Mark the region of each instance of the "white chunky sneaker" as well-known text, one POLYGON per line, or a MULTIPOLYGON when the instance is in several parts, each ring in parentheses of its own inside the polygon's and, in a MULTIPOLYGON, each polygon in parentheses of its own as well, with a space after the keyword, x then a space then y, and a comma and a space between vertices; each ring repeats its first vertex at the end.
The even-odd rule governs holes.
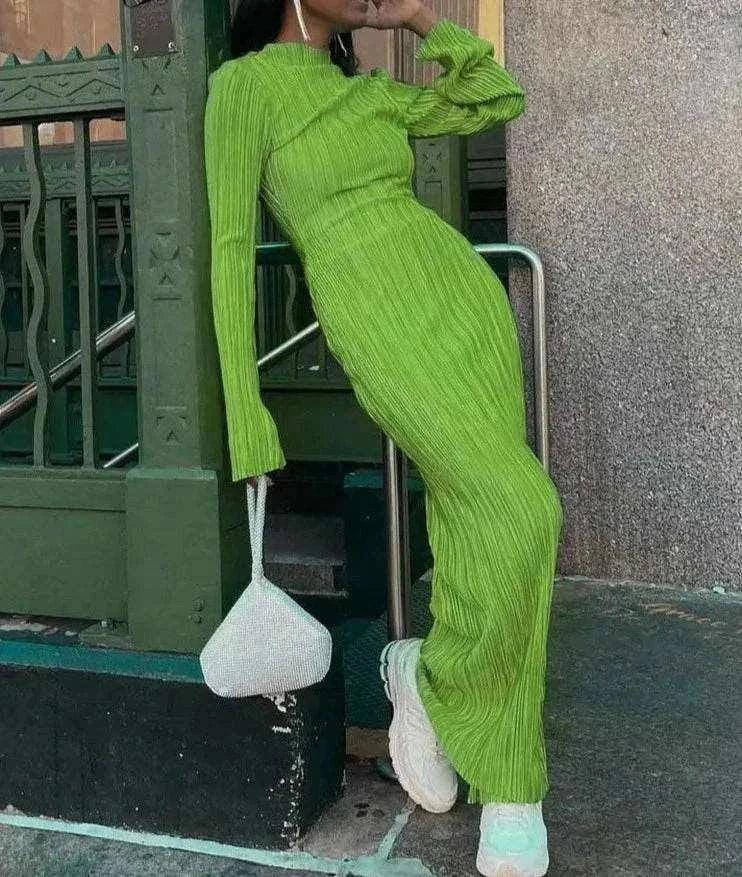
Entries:
POLYGON ((549 863, 546 828, 543 820, 541 802, 529 803, 504 802, 483 804, 480 822, 480 839, 476 862, 479 873, 488 877, 542 877, 547 874, 549 863))
POLYGON ((393 706, 393 717, 389 731, 389 749, 393 767, 401 786, 415 802, 429 812, 442 813, 451 809, 457 800, 458 778, 457 773, 441 748, 418 693, 416 681, 416 672, 422 640, 418 638, 393 640, 381 651, 380 672, 387 696, 393 706))

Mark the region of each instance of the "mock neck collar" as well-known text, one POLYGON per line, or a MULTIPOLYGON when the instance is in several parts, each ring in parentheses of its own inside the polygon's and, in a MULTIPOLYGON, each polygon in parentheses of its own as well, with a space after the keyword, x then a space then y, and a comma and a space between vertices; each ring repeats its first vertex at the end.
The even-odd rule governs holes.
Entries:
POLYGON ((320 66, 326 66, 334 64, 332 60, 329 48, 319 48, 303 41, 279 41, 269 42, 264 46, 262 51, 268 54, 282 57, 297 63, 320 66))

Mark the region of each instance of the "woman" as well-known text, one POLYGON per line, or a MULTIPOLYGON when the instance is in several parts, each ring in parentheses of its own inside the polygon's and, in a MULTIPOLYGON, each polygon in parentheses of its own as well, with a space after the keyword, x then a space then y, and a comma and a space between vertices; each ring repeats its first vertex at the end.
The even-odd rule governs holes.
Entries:
POLYGON ((384 650, 381 674, 394 709, 389 748, 400 783, 416 802, 433 813, 449 810, 456 800, 457 771, 470 785, 468 802, 482 804, 477 866, 482 874, 545 875, 549 857, 540 803, 548 788, 542 718, 546 642, 552 587, 563 513, 558 491, 527 444, 521 358, 515 318, 501 282, 464 236, 416 199, 410 186, 415 162, 407 137, 471 134, 515 118, 525 110, 524 92, 493 56, 493 44, 450 20, 440 18, 420 0, 304 0, 242 0, 233 22, 232 57, 210 76, 205 118, 205 157, 211 222, 213 309, 225 398, 232 480, 251 478, 286 465, 274 421, 260 398, 254 335, 255 220, 259 193, 300 256, 314 308, 330 350, 344 367, 360 405, 412 460, 424 480, 428 533, 434 559, 431 606, 434 623, 427 638, 395 641, 384 650), (406 85, 379 69, 357 74, 351 31, 361 26, 410 29, 421 37, 416 59, 441 62, 443 69, 432 86, 406 85))

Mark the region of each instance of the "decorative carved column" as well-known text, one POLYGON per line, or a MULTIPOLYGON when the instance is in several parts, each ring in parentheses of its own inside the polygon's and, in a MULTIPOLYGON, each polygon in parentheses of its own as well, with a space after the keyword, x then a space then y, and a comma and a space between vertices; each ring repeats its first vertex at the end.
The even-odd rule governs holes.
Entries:
MULTIPOLYGON (((418 198, 464 234, 468 234, 467 151, 467 139, 460 136, 442 136, 434 138, 416 138, 412 142, 416 157, 415 188, 418 198)), ((393 46, 393 72, 397 79, 418 84, 430 84, 441 71, 441 65, 415 61, 414 55, 421 39, 411 30, 399 29, 394 31, 393 46)), ((480 0, 431 0, 430 5, 435 8, 439 16, 452 20, 477 32, 478 26, 480 0)))
POLYGON ((250 566, 243 487, 225 478, 226 433, 223 420, 218 360, 210 308, 208 207, 203 164, 203 116, 209 72, 222 61, 227 29, 227 4, 221 0, 129 0, 122 8, 122 24, 127 127, 131 157, 132 246, 134 259, 140 458, 127 477, 129 625, 134 645, 196 652, 219 621, 231 595, 240 587, 250 566))

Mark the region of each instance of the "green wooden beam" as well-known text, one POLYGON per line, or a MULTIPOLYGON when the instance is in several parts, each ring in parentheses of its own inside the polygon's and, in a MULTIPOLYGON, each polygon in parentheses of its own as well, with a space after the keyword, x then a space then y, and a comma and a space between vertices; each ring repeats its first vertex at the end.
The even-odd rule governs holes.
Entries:
POLYGON ((84 59, 79 51, 71 51, 65 59, 55 60, 42 50, 31 63, 21 63, 12 53, 0 68, 0 125, 10 125, 34 118, 45 121, 60 121, 73 118, 81 113, 87 113, 91 116, 107 116, 121 118, 124 102, 121 83, 121 60, 106 42, 95 57, 84 59))
POLYGON ((203 677, 197 656, 163 653, 139 652, 122 649, 111 649, 73 645, 52 645, 18 639, 0 639, 0 665, 69 670, 164 680, 203 683, 203 677))
MULTIPOLYGON (((92 192, 94 196, 107 196, 128 194, 130 188, 128 146, 125 140, 109 142, 92 142, 91 147, 91 176, 92 192)), ((76 177, 73 144, 51 144, 41 147, 41 164, 47 197, 74 198, 76 193, 76 177)), ((22 148, 5 148, 0 151, 0 202, 11 202, 30 199, 30 181, 26 170, 22 148)))

